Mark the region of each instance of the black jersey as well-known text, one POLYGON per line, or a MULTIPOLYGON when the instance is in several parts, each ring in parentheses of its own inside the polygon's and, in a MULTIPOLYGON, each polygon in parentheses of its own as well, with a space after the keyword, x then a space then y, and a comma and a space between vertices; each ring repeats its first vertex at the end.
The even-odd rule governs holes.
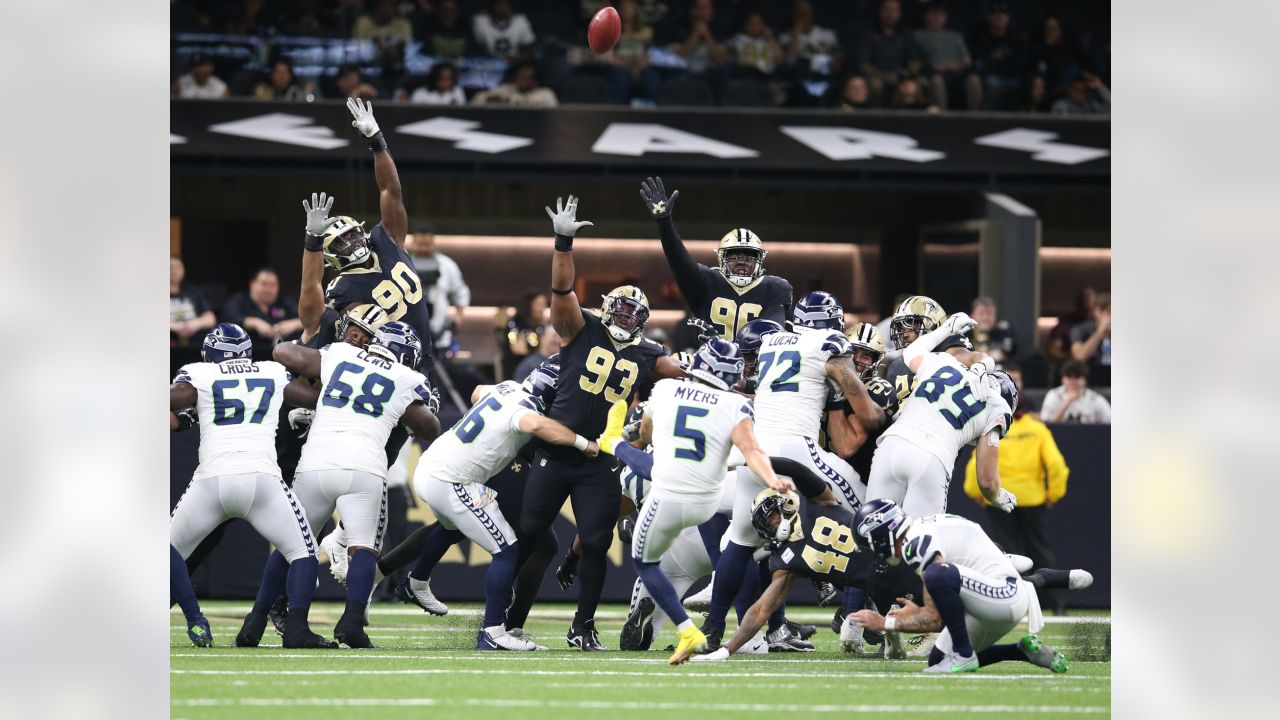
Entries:
MULTIPOLYGON (((900 357, 893 361, 886 374, 886 380, 894 387, 895 395, 891 408, 885 408, 890 418, 896 417, 902 403, 911 395, 915 387, 915 375, 907 366, 905 361, 900 357)), ((968 337, 961 335, 954 335, 945 339, 935 348, 933 352, 943 352, 951 348, 958 347, 968 350, 973 350, 972 345, 968 337)))
POLYGON ((370 232, 371 264, 367 267, 350 268, 333 278, 326 289, 326 305, 340 313, 351 304, 373 303, 382 308, 388 321, 398 320, 408 323, 417 333, 423 345, 425 365, 430 362, 430 351, 434 346, 430 326, 429 304, 421 281, 407 252, 392 240, 380 222, 370 232))
MULTIPOLYGON (((571 342, 563 344, 559 354, 560 366, 556 396, 547 414, 584 437, 594 439, 604 430, 611 405, 618 400, 629 401, 642 388, 649 386, 656 360, 667 352, 659 343, 641 337, 627 344, 615 343, 600 320, 593 313, 583 310, 584 325, 571 342)), ((546 453, 552 458, 574 462, 588 459, 574 448, 546 445, 546 453)), ((595 459, 607 462, 607 455, 595 459)))
POLYGON ((794 291, 789 282, 778 276, 764 275, 745 287, 736 287, 719 271, 696 262, 688 252, 669 217, 658 221, 664 251, 677 283, 693 315, 712 324, 722 339, 732 341, 739 330, 751 320, 761 317, 783 323, 790 319, 794 291))
MULTIPOLYGON (((878 439, 887 427, 887 423, 878 429, 870 432, 861 446, 849 460, 849 463, 858 474, 864 484, 868 482, 872 460, 878 439)), ((892 385, 883 378, 875 377, 865 383, 866 390, 873 400, 888 413, 896 400, 892 385)), ((843 409, 846 415, 854 414, 847 400, 843 404, 843 409)))

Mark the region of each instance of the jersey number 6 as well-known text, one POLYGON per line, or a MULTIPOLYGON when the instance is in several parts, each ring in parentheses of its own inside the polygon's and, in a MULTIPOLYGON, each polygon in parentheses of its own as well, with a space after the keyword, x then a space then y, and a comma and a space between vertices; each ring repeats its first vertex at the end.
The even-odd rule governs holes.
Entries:
POLYGON ((385 279, 372 290, 372 298, 386 313, 388 321, 399 320, 406 314, 409 306, 422 300, 423 292, 420 280, 416 273, 403 262, 397 262, 391 271, 391 279, 385 279))
POLYGON ((612 352, 597 346, 592 348, 585 361, 583 374, 579 378, 579 384, 582 390, 592 394, 600 394, 603 390, 607 400, 613 403, 630 398, 633 383, 639 378, 639 368, 635 363, 626 359, 617 359, 612 352), (616 389, 605 386, 615 366, 623 375, 620 386, 616 389))

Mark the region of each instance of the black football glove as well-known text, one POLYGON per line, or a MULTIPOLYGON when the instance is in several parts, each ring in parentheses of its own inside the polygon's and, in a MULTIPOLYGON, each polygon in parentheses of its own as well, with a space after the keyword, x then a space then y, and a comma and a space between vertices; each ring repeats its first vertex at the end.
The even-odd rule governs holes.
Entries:
POLYGON ((631 544, 636 523, 638 516, 638 512, 634 512, 621 520, 618 526, 618 536, 620 541, 627 545, 631 544))
POLYGON ((180 411, 175 414, 178 419, 178 424, 175 431, 180 432, 187 430, 199 423, 197 408, 191 407, 180 411))
POLYGON ((656 220, 670 217, 679 194, 678 190, 674 191, 668 198, 661 177, 651 177, 641 183, 640 194, 647 207, 656 220))
POLYGON ((694 317, 690 317, 685 321, 687 325, 698 330, 698 339, 700 343, 704 344, 714 338, 718 338, 719 335, 710 323, 700 318, 694 317))

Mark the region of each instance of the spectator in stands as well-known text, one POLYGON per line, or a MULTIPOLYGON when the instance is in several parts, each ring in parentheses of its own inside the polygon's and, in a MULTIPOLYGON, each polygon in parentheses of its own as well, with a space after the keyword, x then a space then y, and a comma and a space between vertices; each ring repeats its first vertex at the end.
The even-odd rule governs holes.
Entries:
POLYGON ((170 320, 171 336, 171 344, 197 346, 202 342, 205 331, 217 325, 217 319, 202 291, 184 284, 185 274, 185 265, 179 257, 171 256, 170 290, 171 314, 170 320))
POLYGON ((890 109, 903 110, 920 110, 932 113, 940 112, 939 105, 931 101, 925 96, 918 81, 912 77, 902 77, 898 82, 893 96, 888 106, 890 109))
POLYGON ((477 14, 473 19, 473 32, 476 42, 485 53, 492 57, 511 58, 527 56, 536 40, 535 35, 527 16, 513 12, 511 0, 490 0, 488 12, 477 14))
POLYGON ((1071 312, 1059 317, 1059 321, 1050 333, 1045 353, 1048 360, 1053 363, 1061 363, 1071 358, 1071 334, 1074 327, 1089 320, 1093 317, 1093 306, 1097 293, 1093 287, 1083 287, 1076 296, 1075 306, 1071 312))
POLYGON ((373 0, 371 11, 358 17, 353 27, 352 38, 359 40, 375 40, 387 47, 398 45, 402 48, 412 37, 413 31, 411 23, 401 15, 398 5, 394 0, 373 0))
POLYGON ((554 91, 539 84, 536 66, 528 60, 514 63, 510 72, 511 80, 491 90, 479 93, 472 100, 472 104, 494 104, 527 107, 552 108, 559 104, 554 91))
POLYGON ((1057 17, 1050 15, 1045 18, 1040 40, 1035 47, 1036 72, 1046 78, 1049 86, 1055 94, 1060 92, 1080 73, 1079 56, 1073 44, 1066 36, 1061 23, 1057 17))
POLYGON ((457 0, 437 0, 434 13, 420 13, 419 28, 417 36, 423 39, 423 53, 439 58, 454 59, 469 55, 478 54, 469 23, 460 11, 457 0))
POLYGON ((1028 113, 1048 113, 1051 108, 1046 82, 1044 77, 1040 75, 1033 75, 1028 82, 1028 86, 1025 100, 1021 110, 1028 113))
POLYGON ((430 324, 437 352, 441 353, 451 350, 454 344, 454 335, 461 329, 463 308, 470 305, 471 293, 459 267, 455 261, 437 249, 434 225, 423 223, 406 236, 406 249, 410 254, 431 309, 430 324))
POLYGON ((1090 366, 1090 373, 1101 385, 1110 386, 1111 346, 1111 311, 1109 294, 1103 292, 1095 297, 1090 319, 1073 327, 1071 333, 1071 354, 1074 359, 1088 362, 1090 366))
POLYGON ((976 74, 970 72, 972 62, 963 35, 946 27, 948 16, 946 5, 942 2, 934 2, 928 6, 925 16, 925 27, 914 32, 914 39, 921 52, 921 56, 930 74, 929 79, 933 96, 942 108, 951 108, 950 98, 956 97, 963 91, 968 109, 977 110, 981 103, 981 83, 976 74))
POLYGON ((675 53, 685 60, 689 73, 699 74, 711 71, 724 64, 728 57, 728 50, 716 37, 712 28, 714 17, 714 6, 711 0, 694 0, 690 5, 687 22, 675 31, 676 42, 671 46, 675 53))
POLYGON ((502 353, 504 377, 511 377, 520 360, 536 350, 543 327, 548 326, 549 300, 545 293, 533 291, 526 294, 520 307, 505 307, 497 314, 495 327, 497 343, 502 353))
POLYGON ((247 291, 234 294, 224 306, 223 320, 241 325, 253 337, 255 357, 269 358, 273 346, 279 341, 293 339, 301 334, 302 326, 296 303, 288 297, 281 296, 279 277, 272 268, 262 268, 251 280, 247 291))
POLYGON ((654 32, 652 25, 645 21, 636 0, 622 0, 617 6, 621 23, 621 35, 615 47, 605 56, 605 60, 617 68, 616 75, 609 76, 611 86, 616 83, 620 86, 625 83, 626 87, 616 87, 616 94, 620 97, 642 96, 651 99, 656 99, 661 79, 656 70, 650 66, 649 51, 653 44, 654 32))
POLYGON ((829 75, 832 58, 839 53, 840 49, 836 33, 832 29, 816 25, 813 6, 810 0, 798 0, 793 4, 791 18, 792 24, 788 30, 781 35, 780 42, 785 51, 786 60, 796 65, 797 69, 821 75, 829 75))
POLYGON ((266 81, 258 83, 254 90, 254 96, 259 99, 266 100, 278 100, 294 102, 306 102, 311 94, 309 87, 305 88, 297 84, 292 66, 287 60, 280 59, 274 63, 266 81))
POLYGON ((993 298, 982 296, 973 301, 970 314, 977 324, 971 333, 974 350, 988 353, 998 365, 1013 358, 1017 352, 1016 334, 1007 321, 997 319, 997 308, 993 298))
POLYGON ((860 73, 866 77, 873 95, 879 98, 886 97, 897 84, 902 75, 918 71, 921 66, 919 51, 910 34, 904 31, 901 21, 902 13, 899 0, 882 0, 876 25, 862 37, 859 58, 860 73))
POLYGON ((512 379, 518 382, 523 382, 535 368, 547 359, 561 351, 561 338, 552 326, 546 325, 539 329, 535 335, 536 345, 532 346, 531 351, 519 362, 514 371, 512 379))
POLYGON ((192 54, 190 61, 190 71, 177 79, 172 85, 171 93, 182 98, 191 99, 225 99, 228 95, 228 87, 225 82, 214 75, 215 66, 213 60, 207 56, 200 54, 192 54))
POLYGON ((850 112, 873 108, 874 106, 871 101, 868 83, 861 75, 852 75, 845 81, 842 92, 837 99, 836 105, 839 109, 850 112))
POLYGON ((771 76, 784 57, 782 48, 776 39, 772 30, 765 22, 761 12, 751 12, 745 18, 741 31, 730 40, 729 44, 739 68, 756 71, 771 76))
POLYGON ((1047 393, 1042 404, 1041 419, 1048 423, 1107 424, 1111 423, 1111 411, 1110 404, 1104 396, 1088 387, 1089 366, 1084 362, 1079 360, 1071 360, 1064 364, 1062 371, 1062 384, 1047 393))
POLYGON ((364 80, 362 75, 358 68, 349 65, 341 67, 333 81, 333 96, 338 98, 355 97, 370 100, 378 97, 379 92, 376 86, 364 80))
POLYGON ((992 5, 985 24, 972 40, 970 46, 974 60, 974 68, 982 82, 984 99, 987 109, 1003 110, 1012 107, 1016 92, 1027 75, 1029 67, 1028 49, 1022 37, 1012 31, 1010 25, 1011 19, 1007 2, 997 0, 992 5))
MULTIPOLYGON (((977 484, 976 461, 972 454, 966 467, 964 487, 966 494, 986 508, 987 527, 991 536, 1005 551, 1030 557, 1036 567, 1056 567, 1056 558, 1046 536, 1047 512, 1066 494, 1069 469, 1048 427, 1027 411, 1020 395, 1020 402, 1006 436, 1001 441, 998 466, 1001 486, 1017 497, 1017 506, 1011 514, 991 507, 982 496, 977 484)), ((1064 602, 1061 593, 1045 593, 1040 597, 1042 604, 1051 606, 1059 615, 1063 612, 1064 602)), ((1011 363, 1005 367, 1021 390, 1021 373, 1011 363)))
POLYGON ((448 63, 440 63, 433 66, 428 76, 425 84, 415 89, 408 99, 412 103, 431 105, 465 105, 467 101, 465 92, 457 83, 457 72, 455 67, 448 63))
POLYGON ((1109 90, 1096 75, 1087 72, 1082 78, 1074 80, 1069 86, 1065 97, 1053 102, 1052 111, 1054 115, 1085 115, 1108 114, 1110 110, 1110 97, 1109 90))

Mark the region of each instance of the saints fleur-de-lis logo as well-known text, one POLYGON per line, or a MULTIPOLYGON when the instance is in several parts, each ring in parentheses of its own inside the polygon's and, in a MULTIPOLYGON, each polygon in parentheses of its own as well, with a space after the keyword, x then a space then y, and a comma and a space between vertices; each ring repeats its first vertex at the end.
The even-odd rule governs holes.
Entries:
POLYGON ((665 212, 666 208, 666 201, 657 201, 652 207, 652 212, 655 214, 659 214, 665 212))

